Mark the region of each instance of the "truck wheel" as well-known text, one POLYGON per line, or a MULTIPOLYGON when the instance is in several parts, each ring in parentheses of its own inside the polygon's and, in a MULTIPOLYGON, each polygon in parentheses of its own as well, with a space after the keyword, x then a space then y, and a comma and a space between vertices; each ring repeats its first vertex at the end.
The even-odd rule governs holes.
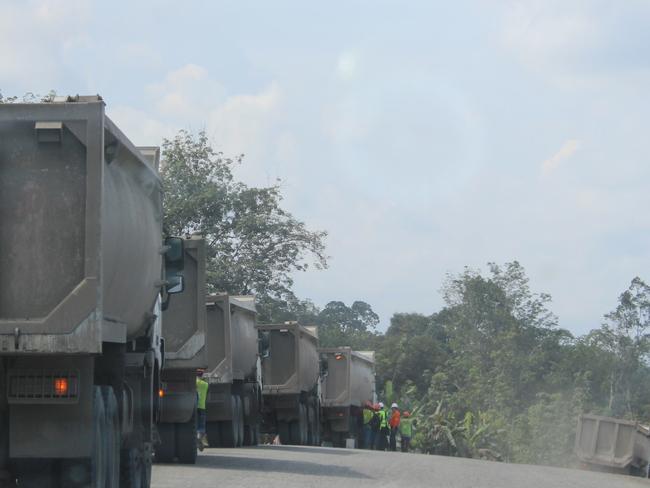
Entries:
POLYGON ((129 448, 121 451, 121 468, 120 472, 121 476, 120 488, 149 488, 151 477, 151 463, 146 459, 144 450, 136 448, 129 448))
POLYGON ((234 395, 230 396, 232 417, 231 420, 220 422, 220 432, 223 447, 236 447, 239 428, 237 423, 238 413, 236 400, 234 395))
POLYGON ((281 444, 286 445, 291 444, 291 426, 289 422, 283 421, 278 421, 278 436, 279 434, 281 444))
POLYGON ((106 462, 107 464, 106 433, 106 412, 103 398, 100 386, 94 386, 93 397, 93 423, 94 429, 92 457, 90 461, 91 469, 90 473, 91 477, 90 487, 104 488, 106 482, 107 469, 106 462))
POLYGON ((300 437, 300 445, 308 445, 309 430, 308 421, 308 413, 306 404, 301 404, 299 413, 300 437))
POLYGON ((236 394, 235 398, 237 405, 237 418, 238 416, 237 423, 237 442, 236 447, 242 447, 244 440, 244 411, 243 404, 241 396, 237 395, 236 394))
POLYGON ((307 407, 307 416, 308 432, 307 445, 314 445, 315 439, 315 414, 313 406, 310 403, 307 407))
POLYGON ((195 407, 192 417, 188 422, 176 424, 176 452, 181 464, 195 464, 197 456, 197 427, 196 423, 197 419, 197 413, 195 407))
POLYGON ((158 432, 161 442, 155 447, 155 458, 157 462, 166 463, 172 463, 176 454, 176 448, 175 427, 173 423, 161 423, 157 425, 158 432))
POLYGON ((120 460, 121 432, 118 406, 115 394, 113 388, 109 386, 101 386, 102 394, 105 405, 106 421, 106 429, 105 444, 107 453, 106 458, 106 488, 119 488, 120 478, 120 460))
POLYGON ((219 422, 206 422, 206 432, 208 440, 209 447, 213 448, 222 447, 219 422))
POLYGON ((101 389, 99 386, 93 386, 93 446, 90 460, 82 460, 70 459, 62 460, 61 465, 61 485, 66 488, 80 487, 103 488, 106 486, 108 449, 105 448, 107 437, 107 424, 105 407, 101 389))

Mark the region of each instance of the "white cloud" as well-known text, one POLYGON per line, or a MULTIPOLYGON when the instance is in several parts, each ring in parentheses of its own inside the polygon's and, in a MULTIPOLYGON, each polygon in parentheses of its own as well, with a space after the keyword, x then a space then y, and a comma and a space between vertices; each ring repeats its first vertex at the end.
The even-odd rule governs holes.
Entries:
MULTIPOLYGON (((209 135, 214 138, 215 145, 227 155, 246 153, 246 163, 242 169, 245 173, 244 177, 248 181, 255 181, 255 174, 266 163, 269 156, 283 150, 278 144, 286 145, 286 141, 276 139, 279 132, 277 124, 281 114, 282 93, 277 83, 272 83, 260 93, 256 94, 237 95, 227 98, 223 104, 218 105, 210 110, 207 127, 209 135)), ((266 184, 269 175, 262 174, 265 180, 256 183, 266 184)))
POLYGON ((3 2, 0 18, 0 83, 4 85, 15 85, 23 87, 23 91, 46 91, 54 87, 62 75, 66 65, 74 51, 88 47, 92 43, 87 29, 93 4, 85 0, 40 0, 20 2, 3 2))
POLYGON ((356 77, 358 70, 358 54, 350 50, 346 50, 340 54, 337 64, 337 75, 343 80, 350 80, 356 77))
POLYGON ((580 148, 580 141, 576 139, 570 139, 565 142, 557 153, 556 153, 551 157, 543 162, 541 166, 541 171, 544 176, 547 176, 554 172, 559 166, 574 154, 580 148))
POLYGON ((182 123, 206 120, 207 116, 206 109, 210 109, 223 100, 225 92, 221 84, 211 78, 206 68, 195 64, 187 64, 179 68, 168 72, 163 80, 147 87, 147 92, 154 98, 156 110, 162 115, 182 123))
POLYGON ((172 138, 178 129, 171 125, 167 124, 160 119, 144 111, 136 109, 132 107, 123 105, 118 105, 114 106, 107 106, 107 114, 129 138, 136 146, 143 146, 160 145, 163 138, 172 138))

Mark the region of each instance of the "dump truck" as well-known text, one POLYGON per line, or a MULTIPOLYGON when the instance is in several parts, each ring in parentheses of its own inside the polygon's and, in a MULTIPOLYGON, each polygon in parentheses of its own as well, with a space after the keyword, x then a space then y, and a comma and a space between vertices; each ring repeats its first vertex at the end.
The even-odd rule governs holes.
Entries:
POLYGON ((636 422, 614 418, 594 415, 583 414, 579 418, 575 442, 575 451, 577 456, 582 462, 595 469, 650 477, 650 428, 636 422))
POLYGON ((184 293, 174 298, 163 313, 164 365, 161 377, 161 386, 159 394, 161 399, 161 411, 158 426, 160 441, 155 450, 156 460, 160 462, 171 462, 175 460, 185 464, 195 464, 197 454, 197 399, 196 380, 197 370, 208 368, 206 335, 207 317, 205 301, 206 291, 206 263, 205 242, 202 237, 195 235, 184 240, 184 293))
POLYGON ((354 439, 357 447, 361 446, 363 439, 363 417, 362 412, 365 402, 375 403, 375 370, 374 351, 354 351, 349 347, 323 348, 318 350, 323 371, 322 386, 322 410, 323 438, 332 442, 335 447, 346 447, 346 439, 354 439))
POLYGON ((253 296, 236 296, 224 294, 216 294, 206 297, 207 314, 207 344, 209 353, 208 366, 203 378, 209 383, 206 405, 206 426, 208 442, 211 447, 238 447, 244 445, 257 445, 260 431, 261 384, 260 365, 258 350, 258 334, 256 328, 256 315, 255 300, 253 296))
POLYGON ((313 326, 303 326, 296 322, 287 322, 282 324, 268 324, 257 326, 260 333, 262 356, 263 408, 263 428, 266 433, 278 434, 282 444, 306 445, 320 445, 321 434, 320 430, 321 384, 317 328, 313 326))
POLYGON ((0 350, 0 485, 37 486, 148 487, 159 404, 158 389, 162 364, 161 312, 171 293, 182 292, 183 244, 179 239, 162 240, 161 182, 157 170, 158 148, 137 149, 106 115, 102 97, 59 97, 52 103, 0 105, 0 350))

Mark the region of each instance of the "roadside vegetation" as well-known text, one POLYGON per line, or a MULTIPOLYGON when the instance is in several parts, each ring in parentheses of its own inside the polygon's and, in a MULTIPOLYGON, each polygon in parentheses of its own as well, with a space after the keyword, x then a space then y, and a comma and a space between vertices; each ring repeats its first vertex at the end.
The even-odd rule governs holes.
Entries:
POLYGON ((466 269, 446 277, 441 289, 445 307, 427 314, 394 314, 385 333, 377 332, 379 318, 368 303, 358 300, 350 305, 334 300, 322 308, 293 294, 293 272, 327 268, 326 231, 313 230, 282 208, 281 185, 255 189, 233 179, 232 166, 243 163, 243 155, 231 159, 212 149, 205 134, 194 135, 181 130, 175 138, 164 141, 162 174, 165 186, 165 221, 169 234, 202 233, 208 243, 208 277, 210 290, 257 295, 261 322, 297 320, 318 326, 322 346, 351 346, 358 350, 377 350, 377 380, 382 397, 414 412, 417 423, 413 446, 424 453, 565 466, 574 464, 573 443, 578 415, 587 412, 650 421, 650 371, 648 364, 650 321, 650 287, 636 277, 618 299, 618 304, 589 334, 577 337, 558 326, 558 319, 550 310, 551 296, 532 290, 524 269, 517 261, 502 264, 488 263, 487 270, 466 269))

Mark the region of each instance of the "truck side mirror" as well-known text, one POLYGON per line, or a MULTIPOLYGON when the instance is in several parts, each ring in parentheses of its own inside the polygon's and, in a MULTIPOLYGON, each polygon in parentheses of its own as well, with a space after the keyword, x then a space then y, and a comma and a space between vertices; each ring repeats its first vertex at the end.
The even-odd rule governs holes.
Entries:
POLYGON ((258 349, 259 355, 263 358, 268 358, 270 355, 270 342, 268 332, 259 332, 258 341, 258 349))
POLYGON ((167 279, 166 290, 167 294, 173 294, 180 293, 184 291, 184 277, 181 275, 175 275, 177 276, 172 276, 167 279))
POLYGON ((167 294, 172 294, 184 292, 184 281, 182 273, 184 268, 184 239, 177 237, 169 237, 165 239, 165 279, 166 281, 165 290, 167 294))
POLYGON ((328 361, 326 357, 321 357, 320 362, 320 375, 323 379, 324 378, 328 376, 328 361))
POLYGON ((177 271, 182 271, 184 267, 184 242, 182 238, 178 237, 169 237, 165 239, 166 250, 165 251, 165 266, 167 270, 171 268, 177 271))

